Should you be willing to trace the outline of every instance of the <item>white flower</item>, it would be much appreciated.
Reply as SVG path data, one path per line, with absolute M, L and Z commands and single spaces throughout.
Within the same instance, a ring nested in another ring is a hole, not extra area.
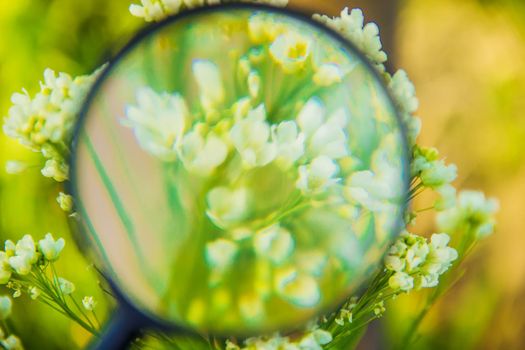
M 141 5 L 132 4 L 129 8 L 130 13 L 134 16 L 144 18 L 144 20 L 148 22 L 161 20 L 170 15 L 178 13 L 182 5 L 182 0 L 141 0 Z
M 63 182 L 68 180 L 69 172 L 69 166 L 63 161 L 58 161 L 54 159 L 46 160 L 45 167 L 40 171 L 44 177 L 52 178 L 58 182 Z
M 266 120 L 266 111 L 264 105 L 262 104 L 255 109 L 250 111 L 245 119 L 236 122 L 230 131 L 230 137 L 233 144 L 241 156 L 246 166 L 250 167 L 265 166 L 275 159 L 277 151 L 276 145 L 270 141 L 270 127 Z
M 343 109 L 338 110 L 325 120 L 326 111 L 324 106 L 320 99 L 313 97 L 307 101 L 297 117 L 297 122 L 307 139 L 307 154 L 312 158 L 323 155 L 334 159 L 339 159 L 349 154 L 345 129 L 348 122 L 348 117 Z
M 58 280 L 59 287 L 61 291 L 64 295 L 67 295 L 72 294 L 75 290 L 76 289 L 75 285 L 71 282 L 61 277 L 59 277 Z
M 27 275 L 31 270 L 33 264 L 37 262 L 39 255 L 36 250 L 35 244 L 32 237 L 29 235 L 25 235 L 22 239 L 17 242 L 15 249 L 15 255 L 8 258 L 9 265 L 17 274 L 22 275 Z
M 201 103 L 207 113 L 213 112 L 216 108 L 221 106 L 225 98 L 225 93 L 220 72 L 216 64 L 207 60 L 195 60 L 192 65 L 193 72 L 201 94 Z
M 93 311 L 97 304 L 97 302 L 94 298 L 93 296 L 85 296 L 82 300 L 83 307 L 87 310 L 89 311 Z
M 401 117 L 407 129 L 409 141 L 413 144 L 420 132 L 421 127 L 421 123 L 420 119 L 411 115 L 417 110 L 419 103 L 415 93 L 415 88 L 413 84 L 409 79 L 406 72 L 403 70 L 398 70 L 392 77 L 389 82 L 388 86 L 391 92 L 395 102 L 400 111 Z
M 298 272 L 292 268 L 286 268 L 277 272 L 275 276 L 275 281 L 276 289 L 280 296 L 295 306 L 304 307 L 315 307 L 319 302 L 321 297 L 321 293 L 317 282 L 313 277 L 303 273 Z
M 305 63 L 310 56 L 311 48 L 311 41 L 306 37 L 294 32 L 287 32 L 279 36 L 270 46 L 270 54 L 276 63 L 280 65 L 285 73 L 290 74 L 296 73 L 304 68 Z
M 224 141 L 213 133 L 208 134 L 205 139 L 198 130 L 192 130 L 183 137 L 180 148 L 180 157 L 187 169 L 202 176 L 206 176 L 210 174 L 225 161 L 228 153 L 228 148 Z
M 72 211 L 73 207 L 73 197 L 62 192 L 60 192 L 56 200 L 62 210 L 68 213 Z
M 408 113 L 414 113 L 418 109 L 419 103 L 417 98 L 415 94 L 415 88 L 413 84 L 409 79 L 407 73 L 403 70 L 398 70 L 392 77 L 389 83 L 389 87 L 398 106 L 404 111 Z
M 166 161 L 172 161 L 176 159 L 176 147 L 181 137 L 186 125 L 186 121 L 189 117 L 189 112 L 183 98 L 177 94 L 171 95 L 167 93 L 158 94 L 149 87 L 143 87 L 137 90 L 137 106 L 127 106 L 126 111 L 126 118 L 122 121 L 124 125 L 132 128 L 139 143 L 142 148 L 154 156 Z
M 317 193 L 322 192 L 339 181 L 339 179 L 335 177 L 339 170 L 338 166 L 332 159 L 325 156 L 319 156 L 312 161 L 309 165 L 299 167 L 299 179 L 297 180 L 296 187 L 305 193 Z
M 277 160 L 284 168 L 288 168 L 294 164 L 304 153 L 305 143 L 305 135 L 299 132 L 297 125 L 294 121 L 285 121 L 276 126 L 277 125 L 272 126 L 272 136 L 277 148 Z
M 439 160 L 430 163 L 430 167 L 423 170 L 420 175 L 421 180 L 424 185 L 431 188 L 438 188 L 455 180 L 457 176 L 457 169 L 456 165 L 452 164 L 446 165 L 443 160 Z
M 8 283 L 11 277 L 12 273 L 12 271 L 9 262 L 9 258 L 10 256 L 5 252 L 0 251 L 0 285 L 4 285 Z
M 11 267 L 17 274 L 22 275 L 27 275 L 31 271 L 32 265 L 29 258 L 27 256 L 23 255 L 18 255 L 9 258 L 9 263 Z
M 65 245 L 65 241 L 62 237 L 57 240 L 54 239 L 51 233 L 47 233 L 44 239 L 40 240 L 38 244 L 39 249 L 42 254 L 47 261 L 53 261 L 57 260 L 59 256 Z
M 239 223 L 246 218 L 249 208 L 249 191 L 245 188 L 230 189 L 225 187 L 216 187 L 209 192 L 207 196 L 208 209 L 207 212 L 208 217 L 219 227 L 224 228 L 232 226 Z
M 10 297 L 6 295 L 2 296 L 0 296 L 0 320 L 4 320 L 10 316 L 12 311 L 12 302 Z
M 436 187 L 436 191 L 441 197 L 435 201 L 434 208 L 438 211 L 440 211 L 451 208 L 456 204 L 456 190 L 451 184 L 446 184 L 437 188 Z
M 36 286 L 33 286 L 29 288 L 30 299 L 35 300 L 40 296 L 41 292 Z
M 452 207 L 438 214 L 437 219 L 438 228 L 442 231 L 452 233 L 462 229 L 468 229 L 473 231 L 476 237 L 480 238 L 489 235 L 493 232 L 495 223 L 494 214 L 498 211 L 499 205 L 497 199 L 487 199 L 482 192 L 472 191 L 463 191 L 459 193 L 455 206 Z
M 281 264 L 287 260 L 293 252 L 295 243 L 293 238 L 289 231 L 276 224 L 272 226 L 257 232 L 254 238 L 254 247 L 257 254 L 268 259 L 277 265 Z
M 325 64 L 321 65 L 314 75 L 313 80 L 317 85 L 326 87 L 341 82 L 343 77 L 343 73 L 341 69 L 337 64 L 333 64 L 329 63 L 330 64 Z
M 448 270 L 453 261 L 454 261 L 458 258 L 458 254 L 456 250 L 446 245 L 449 243 L 450 238 L 447 234 L 443 233 L 438 234 L 433 234 L 431 237 L 430 250 L 427 258 L 424 265 L 420 268 L 427 274 L 439 276 Z
M 383 50 L 379 35 L 379 29 L 375 23 L 364 24 L 364 17 L 361 9 L 353 9 L 349 14 L 349 9 L 345 8 L 341 13 L 340 17 L 331 18 L 324 15 L 314 15 L 313 18 L 333 29 L 349 40 L 368 57 L 371 61 L 377 65 L 378 69 L 384 70 L 383 63 L 387 60 L 387 56 Z
M 236 243 L 226 239 L 220 238 L 212 242 L 206 244 L 205 255 L 207 263 L 213 268 L 221 270 L 229 266 L 233 263 L 237 253 L 239 249 Z
M 10 335 L 4 340 L 0 341 L 4 349 L 9 350 L 23 350 L 22 342 L 21 342 L 19 338 L 14 335 Z
M 27 169 L 28 165 L 26 163 L 18 161 L 7 161 L 5 165 L 5 169 L 8 174 L 19 174 L 23 172 Z
M 394 197 L 396 193 L 396 190 L 391 182 L 383 177 L 377 175 L 368 169 L 363 171 L 358 171 L 351 174 L 347 177 L 344 190 L 344 194 L 348 200 L 355 202 L 367 209 L 374 212 L 385 210 L 388 206 L 388 200 Z

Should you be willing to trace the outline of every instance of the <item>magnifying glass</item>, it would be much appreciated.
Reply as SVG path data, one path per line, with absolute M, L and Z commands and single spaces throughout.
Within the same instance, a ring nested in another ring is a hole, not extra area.
M 81 231 L 91 255 L 111 282 L 120 306 L 96 347 L 102 349 L 123 349 L 137 331 L 148 328 L 229 336 L 244 337 L 277 331 L 292 331 L 316 316 L 334 309 L 361 285 L 379 265 L 390 240 L 400 231 L 408 184 L 408 155 L 403 128 L 394 105 L 376 71 L 351 43 L 303 15 L 283 9 L 249 4 L 223 5 L 185 12 L 148 29 L 137 36 L 103 72 L 86 101 L 75 133 L 72 161 L 71 185 L 81 222 Z

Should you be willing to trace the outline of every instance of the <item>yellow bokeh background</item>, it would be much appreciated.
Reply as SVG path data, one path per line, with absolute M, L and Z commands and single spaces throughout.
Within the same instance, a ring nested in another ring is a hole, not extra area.
M 525 236 L 522 231 L 525 214 L 525 21 L 525 3 L 521 0 L 424 0 L 315 1 L 295 0 L 292 4 L 309 9 L 323 10 L 335 15 L 343 6 L 364 7 L 366 19 L 376 19 L 382 26 L 384 41 L 392 56 L 393 67 L 403 67 L 415 83 L 418 94 L 423 128 L 419 144 L 437 147 L 448 161 L 458 164 L 459 176 L 455 183 L 459 188 L 480 189 L 500 200 L 501 206 L 496 233 L 481 244 L 467 262 L 464 276 L 431 311 L 423 323 L 418 340 L 412 347 L 423 349 L 525 349 L 525 307 L 521 301 L 525 294 Z M 144 23 L 128 14 L 129 0 L 20 0 L 14 1 L 0 0 L 0 116 L 7 116 L 10 94 L 25 87 L 31 93 L 35 93 L 46 67 L 76 75 L 89 73 L 115 53 Z M 10 159 L 21 160 L 31 165 L 27 171 L 17 176 L 0 171 L 0 239 L 19 238 L 27 232 L 40 239 L 48 232 L 67 238 L 67 247 L 58 265 L 60 275 L 75 282 L 79 295 L 93 295 L 102 301 L 97 309 L 102 318 L 111 306 L 105 304 L 97 283 L 98 277 L 68 234 L 67 221 L 54 200 L 61 187 L 38 174 L 43 162 L 40 157 L 0 135 L 0 168 Z M 52 310 L 23 296 L 14 305 L 13 326 L 28 349 L 73 349 L 84 345 L 90 336 Z M 422 293 L 413 293 L 388 304 L 386 317 L 371 329 L 380 338 L 374 342 L 385 348 L 394 348 L 422 302 Z M 424 214 L 418 220 L 415 232 L 429 235 L 434 229 L 432 215 Z M 425 197 L 413 206 L 424 206 Z

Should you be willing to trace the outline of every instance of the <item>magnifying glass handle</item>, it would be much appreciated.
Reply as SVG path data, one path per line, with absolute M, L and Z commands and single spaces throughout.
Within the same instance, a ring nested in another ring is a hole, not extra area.
M 125 350 L 134 339 L 140 335 L 140 331 L 144 322 L 142 317 L 135 311 L 124 305 L 120 305 L 102 332 L 100 338 L 96 339 L 89 347 L 90 350 Z

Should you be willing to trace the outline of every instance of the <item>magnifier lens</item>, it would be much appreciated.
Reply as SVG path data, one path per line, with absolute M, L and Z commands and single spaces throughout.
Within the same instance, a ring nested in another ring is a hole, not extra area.
M 343 301 L 377 268 L 390 239 L 398 232 L 405 196 L 406 157 L 403 135 L 392 103 L 372 68 L 351 47 L 314 24 L 279 11 L 247 7 L 195 12 L 156 27 L 136 40 L 105 73 L 92 95 L 77 136 L 74 178 L 77 206 L 92 251 L 112 281 L 131 303 L 153 318 L 213 334 L 243 335 L 294 328 Z

